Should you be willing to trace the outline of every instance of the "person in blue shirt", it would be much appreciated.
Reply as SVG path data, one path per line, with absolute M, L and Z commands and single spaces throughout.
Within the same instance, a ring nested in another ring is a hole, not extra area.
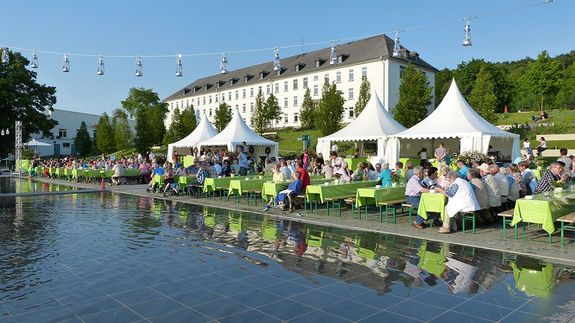
M 380 185 L 383 187 L 388 187 L 392 186 L 392 174 L 391 170 L 388 169 L 388 165 L 389 164 L 385 163 L 381 165 L 381 170 L 379 174 L 379 180 L 378 185 Z
M 303 182 L 300 180 L 301 174 L 299 171 L 295 171 L 292 175 L 293 181 L 289 184 L 287 189 L 279 192 L 275 199 L 270 201 L 269 203 L 264 206 L 264 211 L 268 211 L 271 205 L 275 203 L 276 207 L 283 208 L 285 205 L 285 200 L 290 198 L 291 196 L 295 196 L 300 194 Z
M 458 160 L 456 163 L 457 168 L 458 168 L 457 172 L 460 178 L 465 179 L 467 179 L 468 168 L 465 164 L 463 160 Z

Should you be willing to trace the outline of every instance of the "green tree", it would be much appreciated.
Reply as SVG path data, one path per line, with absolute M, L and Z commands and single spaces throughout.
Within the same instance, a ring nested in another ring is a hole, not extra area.
M 558 82 L 561 77 L 561 72 L 560 67 L 557 61 L 551 60 L 546 50 L 538 55 L 537 59 L 529 64 L 529 68 L 527 72 L 525 80 L 531 91 L 537 95 L 540 101 L 540 109 L 543 109 L 545 100 L 546 97 L 550 97 L 556 93 L 558 86 Z
M 123 109 L 127 112 L 130 117 L 136 117 L 136 124 L 147 124 L 147 127 L 136 127 L 136 136 L 142 145 L 141 147 L 147 146 L 148 148 L 154 145 L 161 145 L 166 131 L 164 122 L 167 111 L 167 104 L 160 101 L 158 94 L 151 89 L 137 88 L 130 88 L 128 97 L 121 102 Z M 146 121 L 139 120 L 139 118 L 148 118 Z M 146 153 L 147 149 L 139 153 Z M 147 144 L 143 145 L 146 140 Z
M 282 112 L 277 99 L 274 95 L 273 92 L 266 100 L 264 105 L 265 117 L 267 121 L 267 129 L 270 129 L 274 120 L 279 120 L 282 115 Z
M 181 116 L 184 129 L 184 133 L 187 135 L 194 131 L 197 126 L 197 120 L 195 111 L 193 105 L 192 106 L 188 106 L 182 111 L 181 112 Z
M 573 63 L 564 71 L 563 78 L 559 84 L 559 90 L 557 94 L 556 100 L 558 107 L 566 107 L 571 109 L 575 108 L 575 63 Z
M 362 78 L 362 82 L 360 86 L 360 90 L 358 98 L 354 108 L 354 113 L 356 117 L 361 113 L 367 104 L 371 97 L 370 88 L 370 83 L 365 75 Z
M 337 89 L 335 83 L 331 84 L 326 79 L 323 86 L 321 99 L 318 105 L 315 122 L 322 135 L 328 135 L 333 133 L 340 129 L 340 124 L 343 117 L 344 107 L 344 103 L 345 101 L 341 94 Z
M 48 110 L 53 111 L 52 107 L 56 102 L 56 90 L 54 87 L 38 84 L 36 80 L 37 73 L 25 67 L 29 65 L 29 61 L 19 53 L 15 52 L 9 52 L 9 63 L 0 63 L 0 110 L 1 114 L 0 123 L 0 128 L 10 128 L 10 135 L 2 138 L 1 143 L 9 142 L 13 144 L 0 144 L 0 153 L 6 153 L 14 148 L 14 137 L 15 133 L 14 129 L 15 121 L 22 121 L 23 133 L 23 140 L 26 141 L 31 133 L 42 133 L 43 136 L 52 138 L 51 129 L 58 123 L 54 120 L 50 119 L 46 112 Z
M 495 112 L 497 104 L 497 98 L 494 93 L 495 84 L 491 73 L 487 67 L 482 67 L 477 75 L 473 90 L 472 90 L 468 100 L 471 106 L 486 120 L 491 123 L 498 121 Z
M 146 157 L 152 145 L 152 141 L 150 140 L 149 133 L 150 123 L 147 117 L 147 111 L 143 109 L 135 111 L 136 124 L 135 129 L 134 144 L 137 151 Z
M 394 118 L 400 123 L 407 128 L 410 128 L 422 120 L 427 116 L 428 107 L 432 102 L 432 90 L 426 77 L 424 72 L 417 70 L 411 63 L 407 67 L 403 76 L 399 90 L 399 100 L 394 111 Z
M 114 130 L 111 123 L 108 115 L 105 112 L 100 118 L 96 130 L 96 146 L 99 151 L 105 154 L 111 153 L 115 150 L 114 135 Z
M 228 125 L 232 118 L 232 113 L 231 108 L 227 103 L 223 102 L 222 102 L 216 110 L 215 112 L 214 121 L 215 119 L 214 125 L 217 131 L 220 132 Z
M 266 117 L 266 113 L 265 108 L 266 110 L 265 102 L 262 90 L 260 89 L 256 97 L 254 110 L 250 119 L 250 123 L 255 132 L 261 134 L 267 131 L 267 126 L 269 123 Z
M 173 143 L 183 138 L 181 135 L 181 130 L 182 126 L 181 125 L 181 114 L 179 108 L 175 108 L 173 112 L 172 113 L 172 117 L 171 122 L 167 130 L 163 141 L 164 145 L 169 145 L 167 144 Z
M 302 129 L 313 129 L 315 126 L 315 111 L 316 105 L 312 98 L 310 92 L 309 87 L 305 92 L 302 104 L 300 110 L 300 120 Z
M 74 139 L 74 144 L 76 148 L 78 156 L 84 156 L 88 155 L 91 151 L 92 147 L 92 141 L 88 132 L 86 124 L 83 120 L 78 130 Z
M 132 134 L 128 120 L 127 115 L 125 111 L 120 109 L 113 110 L 112 124 L 114 131 L 114 138 L 116 149 L 120 150 L 124 150 L 128 148 L 132 145 Z

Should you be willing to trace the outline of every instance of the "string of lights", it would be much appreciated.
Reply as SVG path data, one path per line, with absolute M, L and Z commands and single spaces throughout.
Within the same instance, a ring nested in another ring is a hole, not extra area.
M 63 56 L 62 72 L 70 72 L 70 57 L 90 57 L 97 58 L 97 75 L 104 75 L 105 71 L 104 66 L 104 57 L 107 59 L 135 59 L 135 75 L 139 77 L 143 76 L 143 58 L 176 58 L 176 77 L 183 77 L 183 57 L 190 57 L 213 56 L 220 56 L 220 73 L 224 74 L 229 71 L 228 55 L 233 54 L 233 55 L 240 54 L 273 51 L 273 65 L 275 71 L 281 70 L 280 54 L 280 50 L 296 48 L 307 46 L 307 47 L 331 44 L 330 64 L 337 64 L 336 44 L 339 42 L 350 41 L 376 36 L 382 33 L 374 34 L 364 35 L 342 38 L 336 41 L 333 40 L 272 47 L 219 52 L 203 52 L 184 54 L 185 53 L 157 55 L 109 55 L 82 53 L 74 53 L 43 50 L 6 45 L 1 47 L 2 50 L 0 60 L 4 64 L 9 64 L 9 50 L 14 50 L 24 52 L 31 52 L 30 67 L 35 69 L 39 67 L 39 61 L 38 54 L 54 55 Z M 413 31 L 432 28 L 445 25 L 459 23 L 464 23 L 464 39 L 461 45 L 466 47 L 472 46 L 471 37 L 471 21 L 482 18 L 504 14 L 532 7 L 546 4 L 554 2 L 554 0 L 543 0 L 540 1 L 510 8 L 454 19 L 428 24 L 414 26 L 406 28 L 400 28 L 390 31 L 382 32 L 385 34 L 393 34 L 394 45 L 392 54 L 395 58 L 400 55 L 400 34 Z

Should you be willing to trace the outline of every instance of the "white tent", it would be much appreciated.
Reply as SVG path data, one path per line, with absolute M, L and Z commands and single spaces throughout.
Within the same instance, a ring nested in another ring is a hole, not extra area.
M 504 131 L 491 124 L 481 117 L 468 103 L 460 92 L 453 79 L 450 87 L 440 105 L 426 118 L 414 126 L 389 138 L 386 149 L 386 160 L 391 163 L 399 160 L 400 152 L 404 155 L 408 154 L 412 156 L 423 147 L 431 148 L 428 155 L 432 158 L 435 139 L 442 139 L 446 144 L 447 148 L 454 148 L 459 143 L 459 153 L 474 152 L 487 154 L 490 144 L 495 151 L 499 151 L 506 156 L 510 156 L 512 161 L 521 155 L 519 146 L 520 136 L 515 134 Z
M 172 161 L 172 156 L 175 150 L 179 148 L 186 149 L 185 154 L 189 154 L 189 148 L 194 147 L 199 143 L 203 141 L 207 140 L 217 135 L 218 133 L 214 128 L 207 118 L 205 114 L 202 115 L 200 122 L 196 128 L 187 136 L 179 141 L 168 145 L 168 150 L 167 157 L 169 161 Z
M 388 136 L 398 133 L 406 129 L 394 119 L 388 111 L 384 108 L 375 91 L 371 90 L 371 97 L 363 111 L 358 116 L 355 120 L 342 129 L 335 133 L 325 137 L 319 138 L 316 151 L 323 154 L 324 158 L 329 157 L 332 142 L 352 142 L 377 141 L 377 154 L 376 159 L 382 160 L 384 156 L 384 151 Z
M 199 147 L 214 146 L 226 146 L 229 152 L 234 152 L 237 146 L 244 142 L 249 146 L 254 146 L 254 156 L 261 156 L 278 157 L 278 143 L 262 137 L 256 134 L 245 122 L 236 108 L 233 113 L 232 119 L 228 125 L 219 134 L 212 138 L 199 143 Z M 269 148 L 269 154 L 266 153 L 267 148 Z

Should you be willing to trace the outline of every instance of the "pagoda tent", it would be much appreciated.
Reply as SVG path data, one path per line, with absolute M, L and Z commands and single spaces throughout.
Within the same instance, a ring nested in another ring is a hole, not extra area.
M 481 117 L 469 104 L 461 94 L 454 79 L 452 81 L 449 90 L 437 108 L 426 118 L 414 126 L 390 137 L 387 142 L 386 153 L 386 160 L 391 163 L 398 161 L 400 156 L 413 157 L 424 147 L 428 149 L 428 157 L 433 158 L 434 149 L 441 143 L 445 144 L 446 148 L 450 148 L 453 152 L 457 151 L 461 153 L 476 152 L 487 154 L 492 145 L 491 151 L 497 151 L 513 160 L 520 156 L 520 136 L 503 130 L 491 124 Z
M 182 139 L 174 143 L 169 144 L 168 147 L 167 157 L 169 161 L 173 161 L 172 160 L 173 153 L 177 151 L 181 155 L 186 155 L 190 154 L 190 149 L 197 146 L 199 142 L 207 140 L 217 135 L 218 133 L 209 121 L 204 113 L 203 113 L 200 122 L 196 128 L 189 135 Z
M 232 119 L 228 125 L 219 134 L 212 138 L 199 143 L 199 147 L 226 147 L 229 152 L 234 152 L 237 146 L 241 145 L 244 141 L 250 148 L 253 148 L 252 156 L 267 157 L 278 157 L 278 143 L 262 137 L 256 134 L 245 122 L 236 108 L 233 113 Z
M 370 99 L 363 110 L 355 120 L 342 129 L 330 135 L 318 139 L 318 143 L 316 149 L 317 153 L 322 153 L 324 158 L 328 158 L 330 151 L 333 142 L 353 142 L 358 143 L 362 146 L 365 141 L 377 142 L 377 154 L 375 158 L 376 163 L 384 160 L 386 143 L 388 136 L 398 133 L 406 129 L 392 117 L 392 116 L 384 107 L 375 91 L 372 90 Z

